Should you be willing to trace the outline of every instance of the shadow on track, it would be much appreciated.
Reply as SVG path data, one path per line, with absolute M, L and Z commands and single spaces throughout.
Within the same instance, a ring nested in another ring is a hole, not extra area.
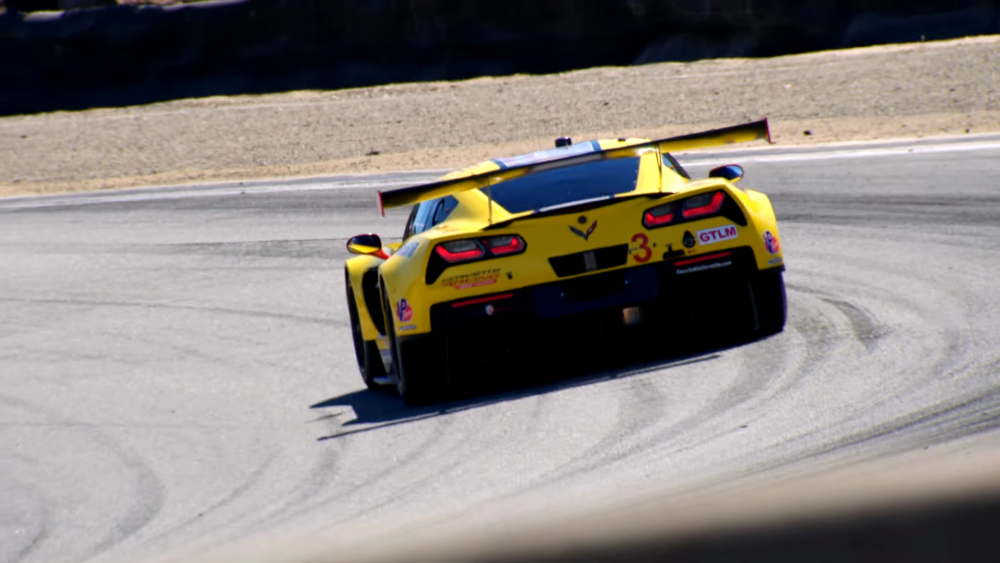
M 633 353 L 634 348 L 624 350 L 617 346 L 609 347 L 605 353 L 596 352 L 581 354 L 571 362 L 560 361 L 550 358 L 539 363 L 527 358 L 520 364 L 494 367 L 486 378 L 473 382 L 466 381 L 449 390 L 439 403 L 415 407 L 405 405 L 391 389 L 383 391 L 360 390 L 321 401 L 308 407 L 314 409 L 352 407 L 356 418 L 340 426 L 335 433 L 319 437 L 318 442 L 460 412 L 535 395 L 542 395 L 576 387 L 712 360 L 720 357 L 722 352 L 760 341 L 756 336 L 745 336 L 731 337 L 712 346 L 696 345 L 688 341 L 681 341 L 657 352 Z M 339 417 L 335 414 L 321 417 L 316 421 Z M 652 346 L 645 350 L 656 350 Z

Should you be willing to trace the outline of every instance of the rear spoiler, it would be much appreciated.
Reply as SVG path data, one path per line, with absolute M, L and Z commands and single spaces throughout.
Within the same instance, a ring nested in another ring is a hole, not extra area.
M 622 147 L 538 161 L 466 177 L 451 179 L 378 193 L 379 212 L 384 216 L 384 209 L 409 205 L 469 190 L 486 188 L 510 178 L 532 173 L 530 169 L 546 164 L 540 170 L 549 169 L 554 162 L 565 166 L 592 161 L 595 157 L 610 158 L 629 155 L 644 149 L 655 149 L 661 154 L 667 152 L 705 148 L 765 139 L 771 143 L 768 121 L 766 118 L 760 121 Z

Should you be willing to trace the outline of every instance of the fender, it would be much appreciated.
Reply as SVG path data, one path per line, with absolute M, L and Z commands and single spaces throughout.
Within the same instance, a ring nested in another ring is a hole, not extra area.
M 754 249 L 759 269 L 763 270 L 777 266 L 784 267 L 783 252 L 781 246 L 776 217 L 771 202 L 767 195 L 747 188 L 744 192 L 745 196 L 745 209 L 750 212 L 751 223 L 755 228 L 759 235 L 754 243 Z M 765 242 L 769 235 L 772 242 Z
M 352 287 L 361 324 L 363 338 L 367 341 L 375 341 L 385 333 L 385 319 L 381 304 L 381 298 L 378 283 L 379 278 L 378 271 L 384 260 L 371 256 L 358 256 L 345 261 L 345 268 Z

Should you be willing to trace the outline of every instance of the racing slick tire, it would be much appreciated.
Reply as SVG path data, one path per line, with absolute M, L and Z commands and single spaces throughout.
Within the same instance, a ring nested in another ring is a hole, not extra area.
M 785 286 L 783 280 L 783 276 L 781 272 L 758 274 L 752 281 L 752 299 L 757 321 L 757 332 L 762 335 L 770 335 L 783 331 L 787 318 L 787 303 Z
M 368 389 L 375 390 L 380 387 L 375 381 L 376 377 L 385 376 L 385 371 L 377 345 L 374 341 L 365 341 L 362 334 L 360 318 L 349 277 L 346 284 L 347 288 L 347 297 L 352 336 L 356 358 L 363 381 Z
M 428 404 L 438 399 L 444 387 L 442 375 L 444 348 L 438 345 L 440 340 L 431 334 L 402 339 L 396 335 L 393 309 L 385 297 L 384 304 L 387 313 L 387 334 L 389 335 L 393 366 L 397 377 L 397 392 L 406 404 L 412 406 Z

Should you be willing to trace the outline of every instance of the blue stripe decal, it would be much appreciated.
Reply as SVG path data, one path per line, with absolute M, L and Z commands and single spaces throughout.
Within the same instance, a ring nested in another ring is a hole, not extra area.
M 501 171 L 502 170 L 509 168 L 508 167 L 501 159 L 497 158 L 493 159 L 491 159 L 491 161 L 499 166 Z

